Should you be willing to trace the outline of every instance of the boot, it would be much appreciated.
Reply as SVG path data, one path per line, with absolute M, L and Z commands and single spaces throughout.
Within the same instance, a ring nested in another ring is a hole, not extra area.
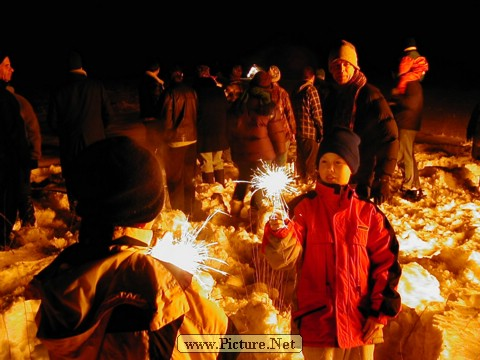
M 240 213 L 243 207 L 243 201 L 239 200 L 232 200 L 230 204 L 231 209 L 230 210 L 230 215 L 237 217 L 241 216 L 240 215 Z
M 202 182 L 205 183 L 210 184 L 214 184 L 214 174 L 213 172 L 205 173 L 207 172 L 202 172 Z
M 33 203 L 32 198 L 28 197 L 25 205 L 25 209 L 21 209 L 19 212 L 21 222 L 21 226 L 24 227 L 34 227 L 36 223 L 35 212 Z
M 218 170 L 214 170 L 214 174 L 215 182 L 220 183 L 224 188 L 225 186 L 225 184 L 224 169 L 220 169 Z

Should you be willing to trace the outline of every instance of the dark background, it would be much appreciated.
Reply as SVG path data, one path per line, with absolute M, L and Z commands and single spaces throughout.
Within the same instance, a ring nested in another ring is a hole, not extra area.
M 415 37 L 420 54 L 427 56 L 430 64 L 428 83 L 457 87 L 478 87 L 480 71 L 478 48 L 480 31 L 476 27 L 475 10 L 458 2 L 445 6 L 434 3 L 424 10 L 417 3 L 337 5 L 325 2 L 313 6 L 300 2 L 263 4 L 243 2 L 230 2 L 218 4 L 198 3 L 145 3 L 106 4 L 99 1 L 95 3 L 68 2 L 55 6 L 21 3 L 15 5 L 5 4 L 0 49 L 9 52 L 15 72 L 13 82 L 22 88 L 42 87 L 49 88 L 64 74 L 67 48 L 79 50 L 83 58 L 84 67 L 90 75 L 106 79 L 119 79 L 137 76 L 142 73 L 145 60 L 152 56 L 159 56 L 162 67 L 161 78 L 167 78 L 169 68 L 175 64 L 183 65 L 187 74 L 199 63 L 208 63 L 214 72 L 225 71 L 231 63 L 242 63 L 246 71 L 253 62 L 263 66 L 279 65 L 285 77 L 296 77 L 300 68 L 306 64 L 327 68 L 326 62 L 332 41 L 343 38 L 356 45 L 360 66 L 371 82 L 390 82 L 406 37 Z

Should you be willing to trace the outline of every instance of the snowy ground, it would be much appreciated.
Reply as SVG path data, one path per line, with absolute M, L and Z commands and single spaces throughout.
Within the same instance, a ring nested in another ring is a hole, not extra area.
M 389 204 L 383 204 L 382 208 L 394 226 L 400 243 L 400 259 L 403 269 L 400 288 L 404 306 L 400 315 L 385 328 L 385 343 L 376 347 L 376 360 L 389 360 L 480 359 L 480 340 L 477 335 L 480 328 L 480 196 L 479 190 L 480 162 L 471 160 L 469 144 L 463 142 L 469 112 L 479 97 L 475 93 L 449 92 L 426 89 L 425 119 L 416 149 L 423 189 L 427 196 L 417 203 L 410 203 L 396 195 Z M 61 191 L 62 185 L 61 172 L 55 152 L 55 141 L 47 135 L 44 156 L 41 162 L 42 170 L 37 173 L 36 181 L 45 180 L 43 191 L 36 192 L 35 203 L 37 227 L 28 229 L 17 229 L 11 250 L 0 252 L 0 359 L 49 359 L 35 335 L 36 329 L 34 318 L 39 301 L 24 299 L 25 285 L 63 249 L 77 239 L 77 227 L 67 209 L 66 196 Z M 292 286 L 293 274 L 271 271 L 259 252 L 260 234 L 250 233 L 248 207 L 242 212 L 244 219 L 239 223 L 222 214 L 217 214 L 207 223 L 189 223 L 193 227 L 204 227 L 197 238 L 211 245 L 211 256 L 220 259 L 225 263 L 213 261 L 211 265 L 227 273 L 209 272 L 201 276 L 206 294 L 219 303 L 233 319 L 243 334 L 289 333 L 289 296 Z M 230 179 L 225 189 L 218 185 L 197 184 L 197 198 L 206 216 L 216 210 L 227 211 L 234 185 L 235 168 L 231 166 L 227 168 Z M 141 141 L 145 141 L 146 129 L 137 122 L 126 124 L 136 112 L 133 106 L 132 113 L 124 115 L 124 123 L 111 127 L 110 134 L 127 134 Z M 187 223 L 182 213 L 165 210 L 158 219 L 157 226 L 167 230 L 178 231 L 178 221 Z M 278 355 L 242 354 L 241 359 L 302 359 L 301 355 Z M 398 173 L 394 185 L 395 190 L 401 185 Z M 117 103 L 117 107 L 125 108 L 125 104 Z
M 400 288 L 404 306 L 400 315 L 385 328 L 385 343 L 377 347 L 375 359 L 478 359 L 480 355 L 480 340 L 477 335 L 480 328 L 480 201 L 479 193 L 480 164 L 470 159 L 468 145 L 456 147 L 456 154 L 452 155 L 437 145 L 419 144 L 417 150 L 423 188 L 427 196 L 417 203 L 411 203 L 397 196 L 382 207 L 395 228 L 399 239 L 403 272 Z M 206 294 L 216 300 L 234 320 L 242 333 L 285 333 L 289 331 L 288 300 L 292 274 L 272 272 L 259 253 L 259 235 L 247 231 L 249 223 L 247 208 L 242 223 L 233 224 L 227 216 L 219 214 L 207 223 L 190 223 L 195 227 L 204 226 L 197 239 L 213 244 L 210 249 L 212 256 L 226 262 L 214 262 L 210 265 L 225 271 L 227 275 L 212 272 L 202 276 Z M 44 359 L 48 358 L 35 336 L 34 316 L 39 302 L 23 298 L 26 283 L 64 248 L 76 240 L 77 232 L 67 208 L 65 194 L 55 191 L 61 181 L 59 165 L 44 169 L 51 191 L 40 191 L 35 200 L 38 227 L 29 229 L 18 229 L 12 249 L 0 253 L 0 275 L 2 286 L 0 292 L 0 359 Z M 227 211 L 234 185 L 230 178 L 225 190 L 219 185 L 198 184 L 197 196 L 206 214 L 218 209 Z M 181 212 L 165 211 L 158 220 L 158 227 L 174 230 L 178 220 L 186 221 Z M 266 355 L 243 354 L 241 359 L 265 359 L 273 357 Z M 300 354 L 279 356 L 286 359 L 301 359 Z M 230 176 L 235 177 L 235 168 L 228 167 Z M 400 176 L 395 177 L 395 187 L 400 186 Z

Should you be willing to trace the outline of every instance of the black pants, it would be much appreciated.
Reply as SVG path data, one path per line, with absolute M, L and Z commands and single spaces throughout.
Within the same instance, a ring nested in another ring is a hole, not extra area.
M 166 170 L 167 184 L 169 193 L 171 208 L 183 211 L 187 216 L 192 215 L 194 201 L 195 199 L 195 188 L 194 184 L 195 178 L 195 171 L 197 155 L 196 150 L 196 143 L 190 145 L 179 147 L 167 147 L 165 151 L 165 159 L 164 159 Z

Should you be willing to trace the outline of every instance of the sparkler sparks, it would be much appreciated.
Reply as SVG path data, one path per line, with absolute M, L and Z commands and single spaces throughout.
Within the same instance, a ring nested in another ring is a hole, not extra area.
M 294 180 L 293 173 L 285 167 L 276 165 L 271 163 L 262 162 L 261 166 L 255 170 L 251 180 L 251 185 L 255 192 L 260 191 L 264 192 L 266 198 L 269 199 L 273 207 L 273 214 L 278 210 L 285 214 L 288 213 L 287 205 L 283 195 L 290 194 L 295 194 L 299 191 L 293 186 Z
M 158 239 L 157 243 L 150 251 L 150 255 L 158 259 L 172 264 L 194 275 L 198 275 L 202 271 L 212 270 L 226 276 L 227 273 L 206 264 L 210 260 L 225 264 L 227 263 L 220 259 L 209 256 L 209 248 L 217 243 L 208 243 L 197 239 L 198 235 L 215 214 L 222 211 L 216 211 L 210 215 L 200 227 L 194 228 L 186 221 L 181 224 L 181 230 L 180 235 L 177 239 L 172 232 L 167 232 L 162 239 Z

